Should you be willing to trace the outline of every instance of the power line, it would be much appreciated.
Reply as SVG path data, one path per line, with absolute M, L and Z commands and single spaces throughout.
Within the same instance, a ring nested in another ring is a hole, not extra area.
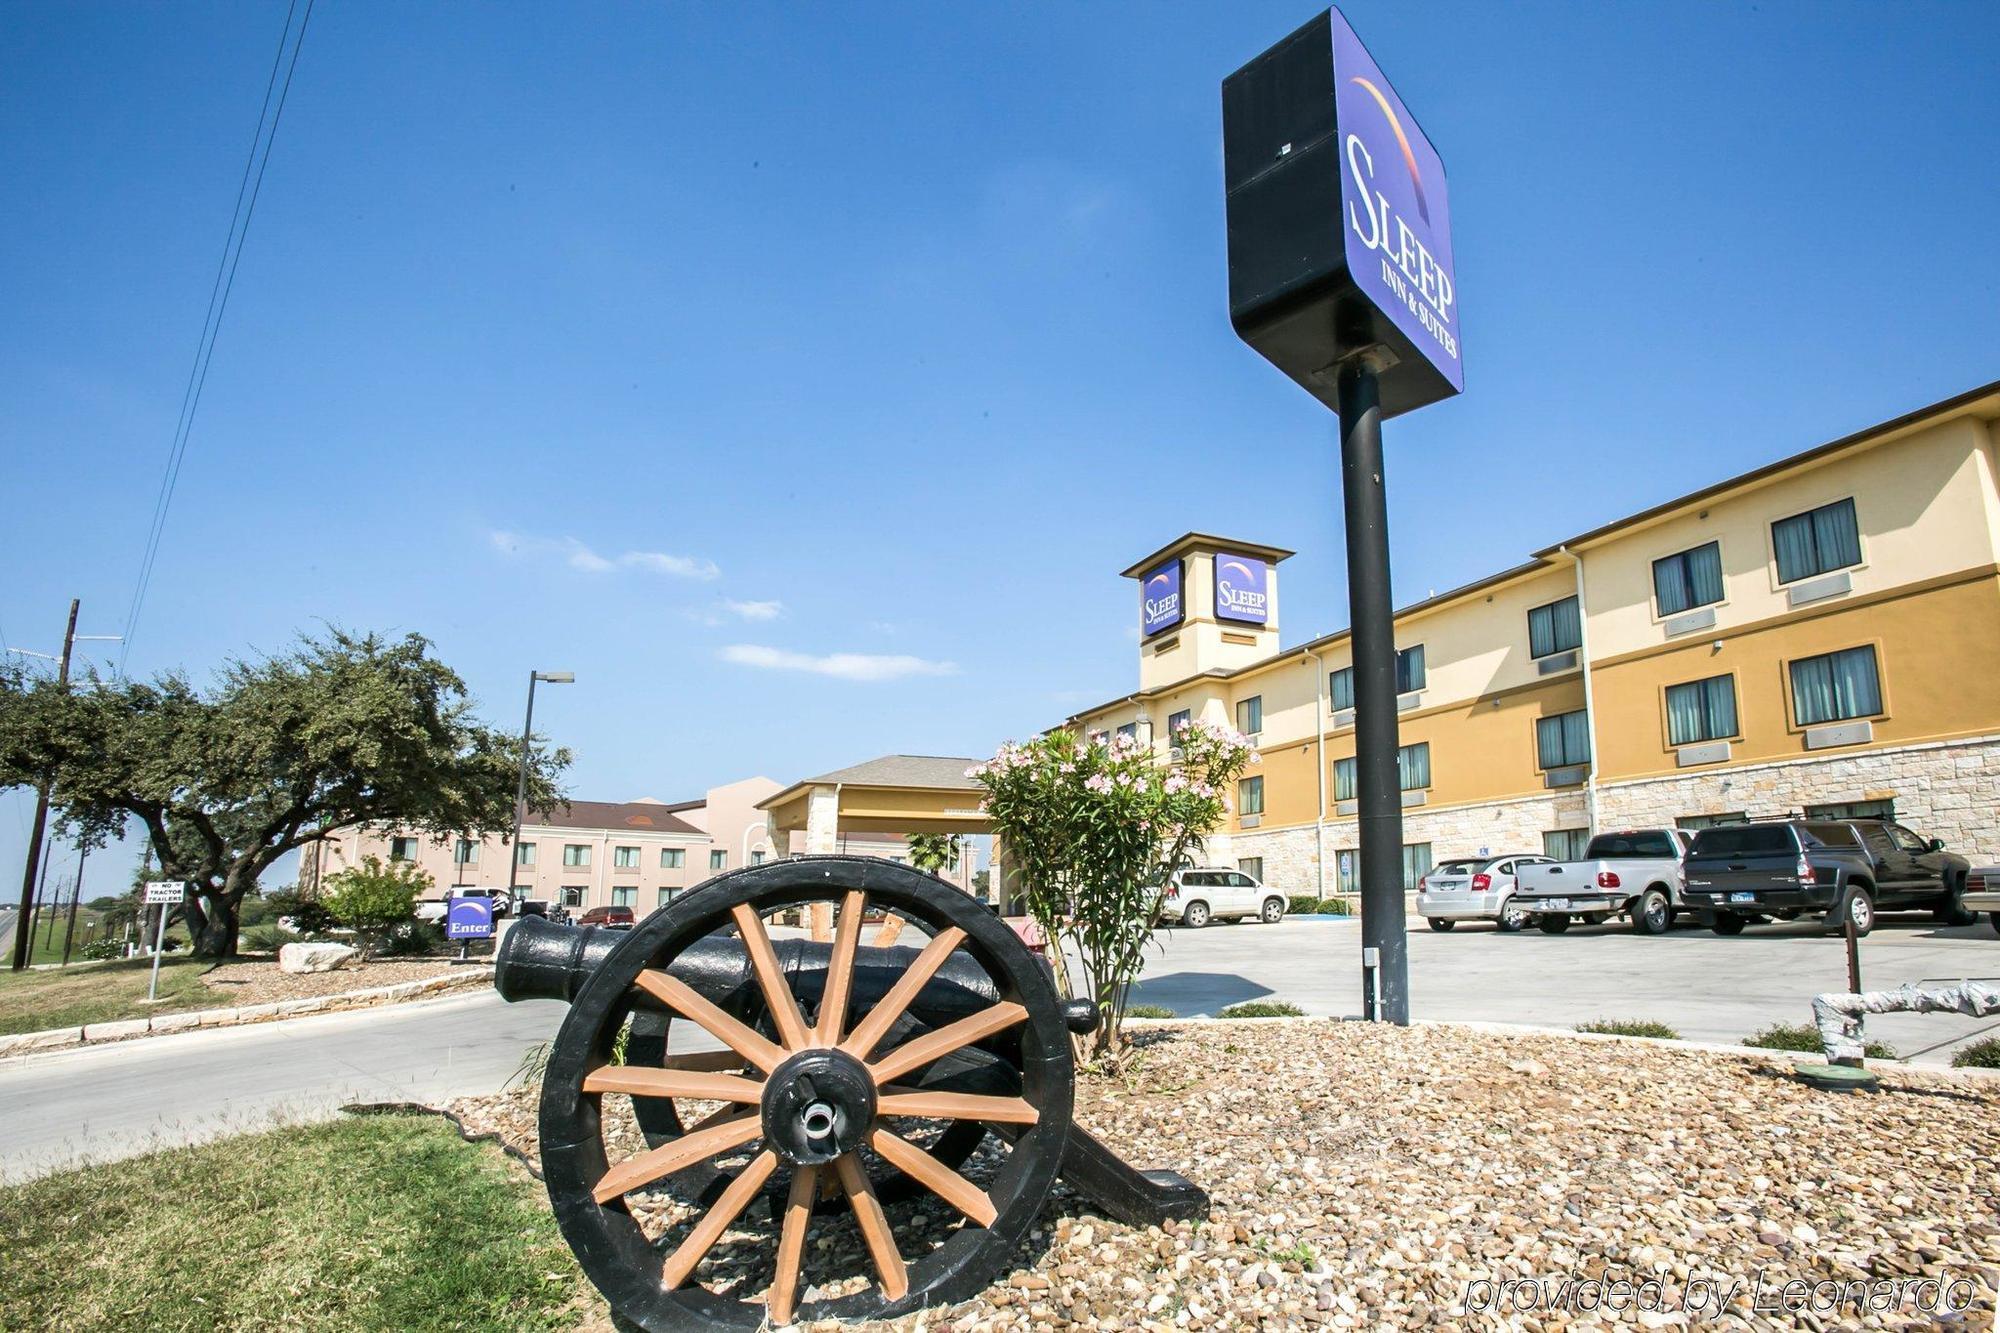
M 117 671 L 123 675 L 159 550 L 176 485 L 247 235 L 315 2 L 307 0 L 294 40 L 291 21 L 298 10 L 298 0 L 290 1 L 231 218 L 196 353 L 172 438 L 128 617 Z M 282 87 L 277 82 L 281 67 L 285 70 Z M 287 45 L 291 47 L 289 64 L 284 57 Z M 272 91 L 278 92 L 273 111 Z

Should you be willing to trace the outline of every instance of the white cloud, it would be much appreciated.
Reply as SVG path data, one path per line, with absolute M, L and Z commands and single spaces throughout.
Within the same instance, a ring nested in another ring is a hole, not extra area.
M 724 599 L 723 605 L 729 613 L 745 621 L 771 621 L 782 615 L 784 610 L 781 600 L 746 600 Z
M 608 573 L 623 568 L 632 568 L 679 578 L 707 581 L 720 577 L 720 569 L 713 561 L 696 557 L 649 551 L 628 551 L 607 558 L 574 537 L 544 538 L 497 530 L 490 534 L 490 541 L 496 549 L 508 555 L 559 559 L 573 569 L 587 573 Z
M 905 655 L 838 653 L 819 655 L 794 652 L 761 645 L 737 644 L 722 648 L 719 655 L 724 661 L 757 669 L 803 672 L 856 681 L 877 682 L 916 676 L 946 676 L 958 673 L 957 664 Z

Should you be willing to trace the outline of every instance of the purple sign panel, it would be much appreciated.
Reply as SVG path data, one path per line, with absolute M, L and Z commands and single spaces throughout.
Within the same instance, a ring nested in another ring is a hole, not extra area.
M 1464 388 L 1446 183 L 1441 159 L 1338 9 L 1331 11 L 1337 124 L 1340 132 L 1345 251 L 1351 279 L 1459 392 Z
M 486 897 L 453 897 L 448 900 L 445 922 L 447 940 L 490 938 L 494 933 L 493 899 Z
M 1249 556 L 1218 552 L 1214 558 L 1215 588 L 1214 605 L 1218 619 L 1262 625 L 1269 623 L 1269 564 L 1264 560 Z
M 1175 559 L 1156 568 L 1145 575 L 1141 583 L 1142 636 L 1150 636 L 1180 624 L 1184 617 L 1184 604 L 1182 580 L 1182 561 Z

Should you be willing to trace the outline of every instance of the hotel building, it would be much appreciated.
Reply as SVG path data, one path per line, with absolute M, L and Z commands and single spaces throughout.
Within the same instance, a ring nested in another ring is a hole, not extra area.
M 1406 883 L 1445 857 L 1516 851 L 1574 857 L 1594 828 L 1707 823 L 1772 816 L 1889 814 L 1976 860 L 2000 861 L 2000 382 L 1734 477 L 1537 551 L 1522 564 L 1402 609 L 1396 617 Z M 1240 864 L 1293 893 L 1352 891 L 1356 836 L 1349 636 L 1343 631 L 1285 650 L 1279 643 L 1278 548 L 1190 532 L 1124 571 L 1142 584 L 1139 689 L 1067 720 L 1085 733 L 1132 732 L 1165 753 L 1173 725 L 1189 717 L 1229 723 L 1254 737 L 1264 761 L 1233 792 L 1228 827 L 1209 843 L 1210 861 Z

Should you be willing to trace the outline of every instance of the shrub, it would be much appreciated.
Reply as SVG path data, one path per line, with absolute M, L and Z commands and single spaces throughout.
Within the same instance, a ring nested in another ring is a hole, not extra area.
M 118 959 L 123 956 L 123 944 L 120 940 L 109 938 L 101 938 L 84 943 L 77 951 L 79 956 L 86 961 L 98 961 Z
M 417 899 L 435 885 L 431 876 L 410 862 L 383 862 L 379 857 L 367 856 L 358 865 L 328 878 L 322 902 L 333 920 L 354 930 L 363 943 L 364 955 L 379 946 L 393 928 L 413 919 Z
M 433 953 L 442 948 L 446 941 L 442 928 L 435 923 L 413 919 L 396 923 L 382 934 L 379 945 L 380 951 L 387 956 L 413 956 Z
M 1315 909 L 1317 913 L 1322 914 L 1347 916 L 1355 914 L 1351 901 L 1341 897 L 1333 897 L 1321 901 Z
M 1176 1011 L 1163 1006 L 1148 1004 L 1127 1005 L 1125 1016 L 1131 1018 L 1171 1019 L 1178 1017 Z
M 1775 1024 L 1743 1040 L 1744 1045 L 1766 1049 L 1807 1053 L 1824 1054 L 1824 1047 L 1817 1029 L 1811 1024 Z M 1894 1048 L 1884 1043 L 1870 1041 L 1863 1044 L 1866 1057 L 1872 1059 L 1898 1059 L 1898 1054 Z
M 335 924 L 325 905 L 319 899 L 302 897 L 295 888 L 264 895 L 263 901 L 273 921 L 288 917 L 294 930 L 306 935 L 322 934 Z
M 1953 1067 L 1968 1068 L 2000 1068 L 2000 1038 L 1990 1038 L 1966 1047 L 1955 1053 L 1952 1061 Z
M 1680 1035 L 1677 1030 L 1666 1024 L 1649 1020 L 1615 1020 L 1608 1019 L 1577 1024 L 1575 1031 L 1586 1033 L 1672 1039 L 1679 1039 Z
M 241 947 L 255 952 L 275 954 L 284 944 L 294 942 L 297 937 L 273 923 L 252 927 L 242 931 L 239 938 Z
M 1313 914 L 1318 910 L 1319 904 L 1318 899 L 1312 895 L 1292 895 L 1287 900 L 1286 911 L 1290 914 L 1298 915 Z
M 1227 1019 L 1304 1016 L 1304 1011 L 1298 1006 L 1288 1002 L 1259 1000 L 1243 1002 L 1223 1008 L 1217 1016 Z

